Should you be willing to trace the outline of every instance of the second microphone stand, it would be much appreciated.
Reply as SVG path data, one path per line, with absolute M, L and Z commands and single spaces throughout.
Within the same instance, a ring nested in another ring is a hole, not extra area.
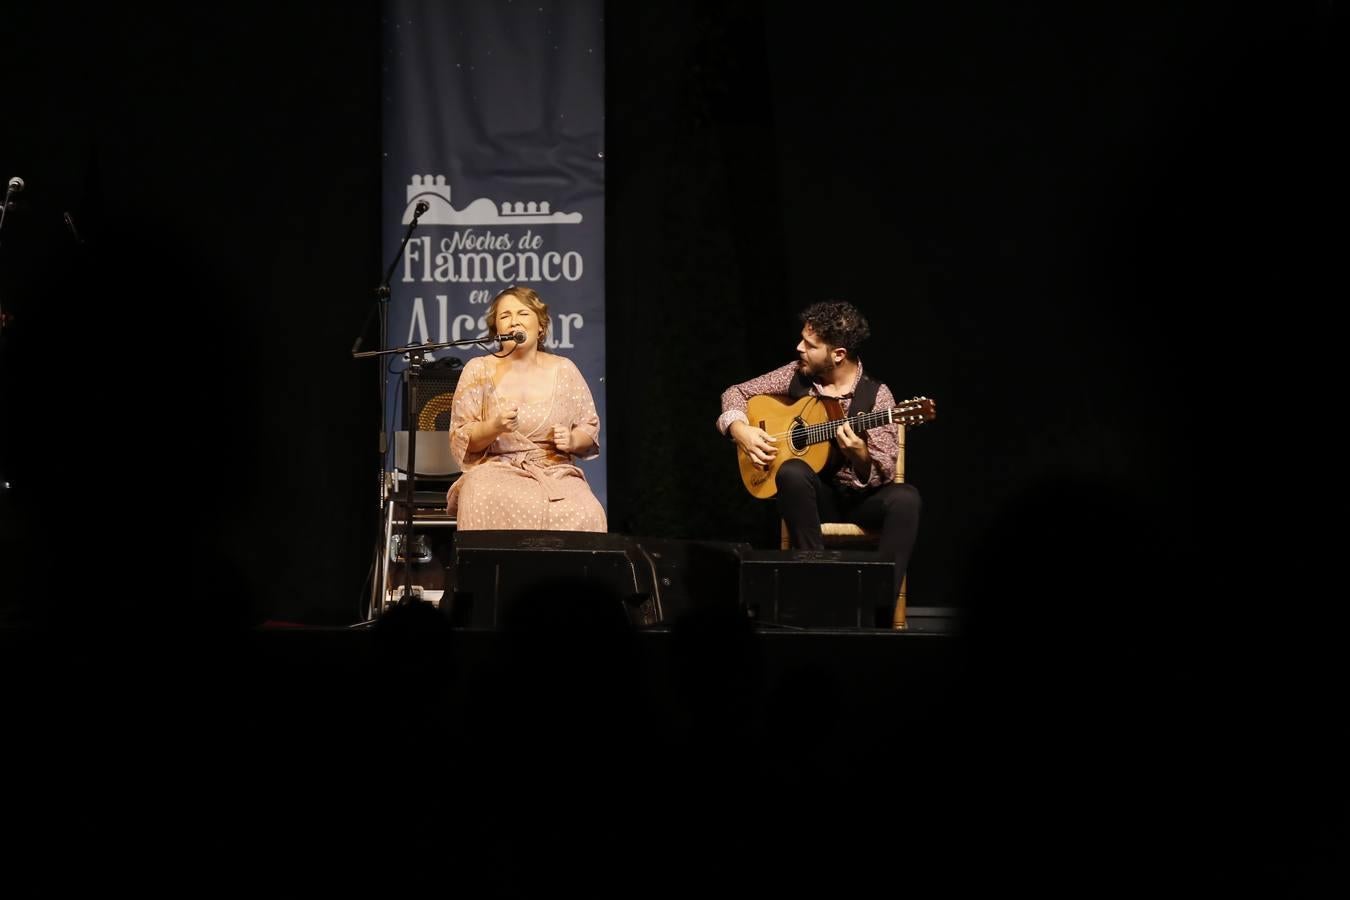
M 407 604 L 413 599 L 411 553 L 414 533 L 416 466 L 416 433 L 413 412 L 416 408 L 418 381 L 427 354 L 438 349 L 494 343 L 501 343 L 495 337 L 443 342 L 412 344 L 396 348 L 386 348 L 388 329 L 388 305 L 391 294 L 390 280 L 421 217 L 430 207 L 426 200 L 418 200 L 397 254 L 387 270 L 382 284 L 376 289 L 377 306 L 372 308 L 351 352 L 355 359 L 387 356 L 398 354 L 407 356 L 407 395 L 403 413 L 404 427 L 408 437 L 407 480 L 405 495 L 405 530 L 401 552 L 405 559 L 405 575 L 403 591 L 398 602 Z M 385 430 L 388 424 L 385 409 L 388 391 L 388 365 L 381 365 L 381 444 L 381 487 L 382 499 L 389 476 L 386 464 L 388 445 Z M 378 308 L 380 319 L 380 350 L 358 352 L 370 323 Z M 387 585 L 375 585 L 387 600 Z M 379 554 L 385 554 L 389 549 L 380 542 Z M 378 577 L 380 569 L 378 565 L 371 577 Z M 373 619 L 376 611 L 372 608 L 367 620 Z
M 407 355 L 406 381 L 407 395 L 402 417 L 405 431 L 408 435 L 406 468 L 407 474 L 404 496 L 404 533 L 401 552 L 405 557 L 403 591 L 397 602 L 404 605 L 413 599 L 411 553 L 414 537 L 416 465 L 416 421 L 414 411 L 417 407 L 418 386 L 422 368 L 425 364 L 427 354 L 439 349 L 475 345 L 499 343 L 498 339 L 487 337 L 454 341 L 421 343 L 395 348 L 353 353 L 353 358 L 381 357 L 396 354 Z M 377 590 L 388 589 L 377 584 Z

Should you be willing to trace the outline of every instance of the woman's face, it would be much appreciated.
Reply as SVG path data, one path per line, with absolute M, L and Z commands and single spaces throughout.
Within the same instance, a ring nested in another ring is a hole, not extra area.
M 521 347 L 528 348 L 537 346 L 539 340 L 540 323 L 537 314 L 515 296 L 507 294 L 498 302 L 495 312 L 495 321 L 492 326 L 496 335 L 508 335 L 514 333 L 523 333 L 524 339 L 522 343 L 504 342 L 502 347 L 514 350 Z

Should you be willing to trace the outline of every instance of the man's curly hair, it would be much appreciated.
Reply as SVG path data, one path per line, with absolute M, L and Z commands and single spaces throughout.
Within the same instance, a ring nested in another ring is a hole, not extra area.
M 868 323 L 862 314 L 852 304 L 841 301 L 826 301 L 813 304 L 801 312 L 800 317 L 804 325 L 809 326 L 828 346 L 844 348 L 849 358 L 854 358 L 857 349 L 870 335 Z

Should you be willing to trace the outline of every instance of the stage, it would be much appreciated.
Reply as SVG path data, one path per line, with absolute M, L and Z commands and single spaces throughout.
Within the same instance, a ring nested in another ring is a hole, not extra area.
M 277 868 L 316 882 L 370 876 L 386 888 L 412 878 L 471 896 L 538 895 L 565 882 L 592 895 L 684 895 L 711 883 L 790 893 L 851 893 L 882 878 L 949 888 L 1026 880 L 1037 884 L 1204 885 L 1253 844 L 1251 809 L 1283 814 L 1278 850 L 1251 878 L 1272 887 L 1295 886 L 1333 832 L 1280 782 L 1256 782 L 1233 798 L 1208 762 L 1232 751 L 1199 682 L 1175 680 L 1174 650 L 1161 631 L 1091 633 L 1044 608 L 1019 608 L 1017 620 L 911 613 L 909 630 L 769 627 L 717 606 L 656 626 L 633 626 L 624 611 L 563 596 L 551 611 L 515 616 L 501 629 L 459 628 L 429 603 L 397 605 L 369 626 L 321 627 L 276 623 L 246 629 L 208 628 L 166 608 L 162 618 L 76 619 L 0 629 L 0 669 L 5 681 L 11 819 L 25 824 L 15 852 L 56 863 L 75 845 L 89 865 L 124 864 L 150 846 L 157 856 L 238 875 Z M 1315 768 L 1283 773 L 1312 785 Z
M 148 844 L 198 864 L 248 866 L 266 857 L 331 875 L 346 863 L 393 857 L 402 878 L 434 859 L 444 885 L 497 896 L 505 883 L 542 890 L 563 872 L 587 871 L 586 893 L 627 888 L 658 895 L 723 872 L 774 885 L 789 875 L 784 861 L 804 839 L 816 858 L 795 871 L 829 863 L 840 852 L 874 854 L 862 830 L 802 837 L 813 812 L 851 807 L 856 798 L 919 790 L 929 773 L 897 762 L 892 750 L 913 742 L 910 729 L 937 716 L 961 679 L 960 637 L 937 630 L 799 629 L 759 626 L 717 608 L 651 627 L 633 626 L 621 611 L 563 598 L 556 613 L 514 618 L 502 629 L 459 628 L 425 602 L 395 606 L 367 627 L 320 627 L 275 623 L 243 630 L 203 630 L 169 618 L 103 626 L 0 629 L 5 679 L 17 698 L 8 711 L 17 768 L 34 790 L 32 820 L 65 828 L 97 857 Z M 121 820 L 131 810 L 149 823 L 130 832 Z

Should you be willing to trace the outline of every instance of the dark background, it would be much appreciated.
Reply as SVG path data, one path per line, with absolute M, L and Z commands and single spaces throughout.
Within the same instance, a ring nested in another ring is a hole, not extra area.
M 721 389 L 791 359 L 800 307 L 828 296 L 853 300 L 869 314 L 874 335 L 862 358 L 898 394 L 938 397 L 940 421 L 912 434 L 908 473 L 927 503 L 910 576 L 914 604 L 959 604 L 979 540 L 1010 502 L 1052 480 L 1116 492 L 1144 514 L 1151 537 L 1213 578 L 1248 578 L 1233 565 L 1270 549 L 1268 524 L 1249 527 L 1240 480 L 1294 474 L 1275 467 L 1299 404 L 1317 378 L 1288 378 L 1291 363 L 1319 364 L 1331 237 L 1325 219 L 1337 151 L 1331 114 L 1339 13 L 1324 3 L 1285 4 L 1278 15 L 1172 4 L 1069 8 L 972 3 L 876 11 L 862 4 L 807 17 L 767 3 L 619 5 L 607 14 L 607 108 L 611 530 L 636 535 L 775 542 L 773 509 L 742 492 L 728 446 L 713 430 Z M 378 469 L 374 366 L 347 357 L 383 271 L 376 220 L 379 179 L 378 8 L 242 5 L 131 18 L 108 10 L 75 17 L 36 6 L 18 11 L 5 61 L 6 123 L 0 161 L 29 184 L 0 236 L 4 307 L 16 317 L 3 343 L 6 578 L 65 592 L 114 573 L 144 592 L 215 592 L 227 617 L 339 623 L 357 619 L 372 554 Z M 1118 576 L 1148 583 L 1165 575 L 1148 559 L 1126 559 Z M 1050 545 L 1006 578 L 1025 582 L 1057 557 Z M 60 221 L 70 211 L 85 242 L 76 246 Z M 1290 459 L 1302 471 L 1319 440 Z M 1281 490 L 1249 500 L 1269 511 Z
M 713 430 L 722 388 L 790 360 L 802 305 L 837 296 L 865 309 L 874 335 L 862 358 L 900 396 L 936 396 L 941 418 L 911 435 L 908 471 L 926 503 L 911 572 L 911 603 L 975 605 L 981 678 L 998 685 L 979 727 L 947 736 L 954 761 L 966 735 L 1000 755 L 1038 722 L 1019 718 L 1029 697 L 1061 724 L 987 777 L 1010 788 L 1006 825 L 1039 802 L 1023 761 L 1052 772 L 1083 740 L 1075 716 L 1095 709 L 1093 737 L 1126 757 L 1096 772 L 1147 825 L 1118 829 L 1121 855 L 1164 832 L 1180 853 L 1196 838 L 1211 859 L 1265 858 L 1266 870 L 1343 852 L 1340 586 L 1322 570 L 1339 556 L 1338 416 L 1338 220 L 1343 198 L 1341 8 L 1321 1 L 1236 11 L 1217 4 L 836 4 L 804 14 L 769 2 L 612 4 L 606 15 L 610 530 L 635 535 L 774 543 L 774 511 L 743 493 L 727 442 Z M 0 174 L 28 182 L 0 235 L 0 301 L 15 318 L 0 348 L 0 557 L 5 623 L 54 622 L 94 635 L 65 649 L 101 672 L 158 646 L 144 684 L 127 675 L 85 703 L 115 732 L 121 687 L 161 685 L 165 666 L 217 671 L 217 660 L 183 637 L 271 620 L 342 625 L 359 619 L 376 526 L 378 399 L 374 369 L 348 356 L 380 278 L 378 7 L 246 3 L 131 14 L 33 5 L 7 13 Z M 46 710 L 27 665 L 14 664 L 6 686 Z M 1129 802 L 1143 760 L 1177 768 Z M 1187 820 L 1165 805 L 1179 795 L 1205 810 Z M 77 245 L 60 218 L 69 211 L 84 242 Z

